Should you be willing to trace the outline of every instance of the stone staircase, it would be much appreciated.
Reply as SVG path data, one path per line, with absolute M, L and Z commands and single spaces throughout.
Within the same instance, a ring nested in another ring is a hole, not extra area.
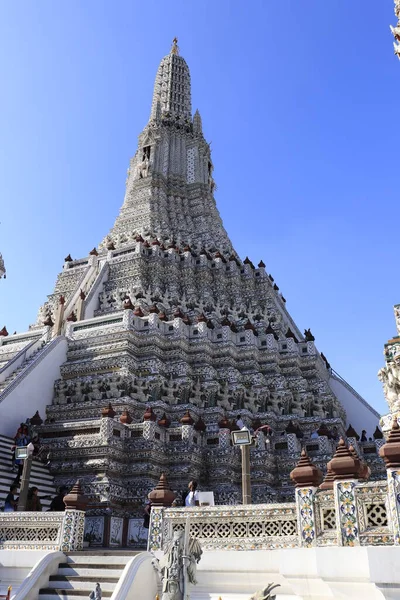
M 43 507 L 43 511 L 48 510 L 52 499 L 57 493 L 53 477 L 50 473 L 48 468 L 42 463 L 34 459 L 32 463 L 30 486 L 36 486 L 39 490 L 39 495 Z M 16 477 L 16 472 L 11 469 L 11 447 L 13 444 L 13 440 L 7 436 L 0 435 L 0 507 L 3 508 L 5 499 L 9 491 L 10 486 Z
M 57 574 L 50 576 L 48 587 L 39 590 L 39 600 L 54 600 L 58 599 L 69 600 L 80 600 L 84 598 L 88 598 L 96 583 L 100 583 L 103 598 L 110 598 L 128 561 L 139 552 L 121 551 L 98 551 L 71 552 L 67 556 L 67 562 L 60 563 Z
M 37 355 L 43 348 L 46 342 L 43 342 L 40 347 L 15 370 L 5 380 L 0 382 L 0 402 L 1 400 L 1 394 L 4 389 L 18 376 L 20 372 L 27 368 L 33 361 Z

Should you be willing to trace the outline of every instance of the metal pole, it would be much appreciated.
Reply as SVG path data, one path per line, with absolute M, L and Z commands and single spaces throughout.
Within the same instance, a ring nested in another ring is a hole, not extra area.
M 242 504 L 251 504 L 251 489 L 250 466 L 250 445 L 241 445 L 242 459 Z
M 20 492 L 17 509 L 19 511 L 25 511 L 30 480 L 31 467 L 32 463 L 32 454 L 29 454 L 25 460 L 24 458 L 24 463 L 21 481 Z

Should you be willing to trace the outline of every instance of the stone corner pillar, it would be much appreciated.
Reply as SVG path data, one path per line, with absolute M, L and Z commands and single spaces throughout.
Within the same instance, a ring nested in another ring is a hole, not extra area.
M 319 468 L 313 464 L 307 454 L 304 448 L 301 453 L 300 459 L 294 470 L 290 473 L 290 477 L 296 484 L 295 490 L 296 508 L 298 524 L 299 540 L 299 546 L 306 548 L 311 548 L 316 546 L 318 533 L 316 528 L 315 505 L 315 498 L 319 485 L 322 480 L 322 473 Z
M 265 450 L 266 448 L 266 446 L 265 435 L 263 431 L 258 431 L 256 434 L 256 441 L 257 449 L 260 450 Z
M 154 441 L 155 437 L 156 421 L 157 417 L 152 408 L 153 407 L 148 406 L 144 414 L 143 421 L 143 438 L 149 441 Z
M 301 444 L 295 433 L 287 433 L 286 436 L 288 453 L 296 453 L 300 452 L 301 448 Z
M 148 542 L 147 551 L 160 551 L 163 547 L 164 515 L 165 509 L 171 506 L 176 497 L 174 492 L 170 488 L 165 473 L 162 473 L 158 483 L 154 489 L 147 495 L 151 503 L 150 524 L 149 529 Z
M 337 541 L 339 546 L 356 546 L 360 545 L 360 531 L 358 514 L 355 493 L 355 489 L 358 484 L 358 476 L 361 464 L 359 460 L 346 445 L 341 437 L 334 456 L 327 466 L 331 471 L 333 478 L 337 534 Z
M 229 448 L 230 446 L 231 433 L 230 429 L 226 428 L 220 428 L 219 431 L 219 447 L 223 449 Z
M 115 412 L 110 402 L 107 407 L 103 408 L 101 411 L 100 438 L 103 445 L 108 443 L 113 434 L 114 424 L 114 420 Z
M 194 426 L 194 421 L 190 414 L 188 409 L 184 416 L 180 419 L 182 436 L 182 440 L 192 444 L 193 441 Z
M 389 511 L 389 522 L 393 535 L 394 545 L 400 545 L 400 428 L 397 419 L 393 419 L 392 426 L 386 443 L 380 448 L 379 453 L 385 462 L 387 471 L 388 499 Z
M 78 551 L 83 549 L 85 518 L 85 512 L 88 502 L 88 498 L 83 494 L 79 480 L 75 484 L 70 492 L 64 498 L 65 509 L 60 541 L 60 548 L 62 552 Z

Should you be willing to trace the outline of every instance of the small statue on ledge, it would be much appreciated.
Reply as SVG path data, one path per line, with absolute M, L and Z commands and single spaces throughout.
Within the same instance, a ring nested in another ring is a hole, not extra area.
M 189 583 L 194 585 L 197 583 L 196 578 L 196 565 L 200 560 L 202 552 L 199 542 L 194 538 L 189 537 L 187 544 L 187 555 L 185 555 L 185 532 L 182 530 L 174 532 L 172 540 L 166 544 L 163 557 L 160 561 L 158 568 L 162 579 L 162 596 L 161 600 L 186 600 L 189 598 L 188 589 L 185 590 L 185 580 Z
M 305 339 L 308 342 L 314 342 L 315 340 L 315 338 L 312 333 L 310 329 L 309 327 L 309 329 L 305 329 L 304 333 Z

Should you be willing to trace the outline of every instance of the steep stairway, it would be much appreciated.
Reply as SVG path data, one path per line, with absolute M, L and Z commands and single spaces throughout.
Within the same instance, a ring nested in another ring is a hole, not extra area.
M 3 381 L 0 382 L 0 402 L 1 400 L 1 394 L 4 389 L 18 376 L 21 371 L 25 369 L 31 364 L 38 354 L 42 349 L 45 344 L 44 340 L 40 347 L 28 358 L 14 371 Z
M 41 501 L 44 512 L 50 507 L 51 500 L 57 493 L 53 477 L 50 473 L 49 468 L 39 461 L 34 459 L 32 462 L 30 485 L 38 488 Z M 0 508 L 3 508 L 5 499 L 9 491 L 11 485 L 16 477 L 16 472 L 11 469 L 11 447 L 13 444 L 13 439 L 6 436 L 0 435 Z
M 96 583 L 100 583 L 103 598 L 110 598 L 128 561 L 140 552 L 120 551 L 110 551 L 88 551 L 68 553 L 66 562 L 60 563 L 57 574 L 50 576 L 48 586 L 39 590 L 39 600 L 54 600 L 59 599 L 68 600 L 79 600 L 89 597 L 90 592 L 94 590 Z

